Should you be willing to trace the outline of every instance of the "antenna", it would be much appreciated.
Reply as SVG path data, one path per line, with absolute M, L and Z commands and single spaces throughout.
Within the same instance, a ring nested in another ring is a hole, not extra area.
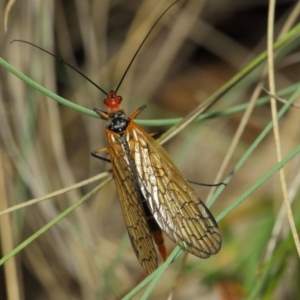
M 165 9 L 165 10 L 156 21 L 152 26 L 136 51 L 134 55 L 128 65 L 117 87 L 115 91 L 117 94 L 117 92 L 121 85 L 132 64 L 136 57 L 139 52 L 147 39 L 157 24 L 161 19 L 169 10 L 172 7 L 178 2 L 181 0 L 177 0 Z
M 139 46 L 131 60 L 128 65 L 115 91 L 116 94 L 121 85 L 124 80 L 125 77 L 133 63 L 137 55 L 140 51 L 145 42 L 157 24 L 161 19 L 176 3 L 180 1 L 181 0 L 177 0 L 167 7 L 165 10 L 155 22 Z M 11 43 L 15 42 L 19 42 L 23 43 L 28 44 L 48 54 L 67 65 L 69 67 L 82 76 L 93 85 L 96 87 L 103 93 L 107 96 L 108 94 L 107 92 L 89 78 L 83 73 L 79 70 L 61 58 L 42 48 L 30 42 L 24 40 L 14 39 Z
M 50 55 L 58 60 L 62 62 L 75 71 L 82 76 L 87 80 L 93 85 L 96 87 L 103 93 L 107 96 L 108 93 L 94 82 L 83 73 L 73 66 L 61 58 L 42 48 L 30 42 L 23 40 L 15 39 L 9 44 L 11 44 L 14 42 L 19 42 L 28 44 Z

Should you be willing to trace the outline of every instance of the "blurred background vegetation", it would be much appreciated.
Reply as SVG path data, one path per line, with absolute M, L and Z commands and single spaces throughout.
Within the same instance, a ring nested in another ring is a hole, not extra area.
M 153 120 L 153 125 L 146 130 L 150 132 L 165 131 L 168 127 L 155 127 L 155 120 L 186 116 L 266 48 L 268 1 L 189 0 L 179 2 L 161 20 L 137 57 L 119 91 L 123 98 L 123 107 L 128 114 L 143 104 L 147 104 L 147 108 L 138 118 Z M 86 108 L 105 109 L 103 103 L 104 95 L 74 71 L 45 53 L 22 43 L 9 44 L 14 38 L 29 41 L 59 56 L 80 70 L 107 91 L 115 88 L 134 53 L 156 19 L 172 1 L 130 0 L 58 1 L 16 1 L 8 15 L 7 32 L 3 31 L 6 1 L 0 0 L 1 9 L 0 44 L 0 56 L 37 83 L 65 98 Z M 120 299 L 146 277 L 136 258 L 128 240 L 115 186 L 112 181 L 98 193 L 8 261 L 12 265 L 0 269 L 0 299 L 8 298 L 8 289 L 14 290 L 9 299 Z M 224 245 L 219 254 L 204 261 L 190 255 L 181 270 L 181 257 L 169 267 L 152 292 L 150 299 L 166 299 L 172 290 L 176 299 L 296 299 L 299 294 L 299 259 L 284 211 L 279 179 L 276 174 L 220 222 Z M 110 169 L 110 165 L 90 156 L 90 151 L 106 146 L 105 122 L 65 107 L 44 96 L 1 67 L 0 98 L 1 210 L 74 184 Z M 198 182 L 213 183 L 235 133 L 243 117 L 243 112 L 192 123 L 164 145 L 186 178 Z M 96 186 L 96 182 L 38 204 L 1 216 L 1 256 L 7 253 Z M 210 210 L 216 217 L 276 163 L 274 138 L 271 131 L 233 178 Z M 271 119 L 270 107 L 268 103 L 255 108 L 222 176 L 221 181 L 233 170 L 234 166 Z M 300 71 L 298 39 L 294 39 L 285 49 L 276 63 L 276 86 L 279 91 L 298 83 Z M 262 79 L 263 86 L 269 88 L 261 67 L 232 88 L 210 111 L 224 111 L 241 103 L 248 103 L 257 84 Z M 279 123 L 284 157 L 300 142 L 300 109 L 291 108 Z M 277 1 L 275 27 L 276 38 L 289 21 L 293 27 L 299 20 L 299 1 L 281 0 Z M 296 225 L 299 230 L 299 154 L 285 169 Z M 195 185 L 196 190 L 204 201 L 211 189 Z M 168 252 L 175 246 L 166 238 Z

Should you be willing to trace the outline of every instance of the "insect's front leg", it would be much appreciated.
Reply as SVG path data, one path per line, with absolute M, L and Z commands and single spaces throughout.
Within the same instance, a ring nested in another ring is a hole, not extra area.
M 100 110 L 96 108 L 92 109 L 101 117 L 106 120 L 110 119 L 109 118 L 108 113 L 104 111 Z
M 92 151 L 91 154 L 93 156 L 104 161 L 111 163 L 111 160 L 107 158 L 103 157 L 97 154 L 100 154 L 98 153 L 108 152 L 108 148 L 106 147 L 104 148 L 102 148 Z

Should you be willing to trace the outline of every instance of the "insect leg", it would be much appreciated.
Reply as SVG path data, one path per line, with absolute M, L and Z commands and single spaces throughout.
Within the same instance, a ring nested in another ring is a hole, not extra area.
M 132 113 L 129 117 L 129 119 L 135 119 L 146 107 L 145 103 L 144 105 L 141 106 Z
M 155 139 L 159 138 L 162 134 L 162 132 L 156 132 L 154 133 L 148 134 Z
M 208 187 L 219 186 L 224 185 L 226 188 L 227 184 L 227 183 L 222 182 L 214 184 L 208 184 L 194 181 L 190 180 L 187 180 L 187 182 L 193 184 L 203 186 L 210 186 Z
M 105 119 L 108 120 L 109 118 L 108 114 L 107 113 L 107 112 L 100 110 L 96 108 L 92 109 L 100 116 Z
M 108 148 L 106 147 L 107 148 L 102 148 L 92 151 L 91 154 L 93 156 L 104 161 L 111 163 L 111 160 L 106 158 L 99 155 L 97 154 L 99 153 L 108 152 Z

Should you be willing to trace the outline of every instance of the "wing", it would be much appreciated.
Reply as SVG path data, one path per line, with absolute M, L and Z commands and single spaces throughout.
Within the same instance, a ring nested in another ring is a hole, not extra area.
M 148 205 L 154 217 L 161 228 L 173 241 L 189 252 L 201 258 L 206 258 L 213 254 L 217 253 L 221 247 L 221 236 L 216 221 L 208 209 L 189 185 L 163 148 L 150 136 L 131 120 L 126 132 L 130 136 L 132 143 L 130 147 L 131 155 L 134 159 L 138 174 L 143 179 L 139 183 L 142 194 L 147 199 Z
M 141 265 L 148 273 L 152 273 L 157 268 L 158 264 L 157 254 L 153 242 L 152 236 L 149 230 L 142 206 L 140 201 L 142 196 L 132 170 L 130 163 L 130 158 L 122 146 L 120 136 L 109 131 L 106 131 L 109 144 L 109 150 L 113 172 L 121 207 L 129 236 L 136 255 Z

